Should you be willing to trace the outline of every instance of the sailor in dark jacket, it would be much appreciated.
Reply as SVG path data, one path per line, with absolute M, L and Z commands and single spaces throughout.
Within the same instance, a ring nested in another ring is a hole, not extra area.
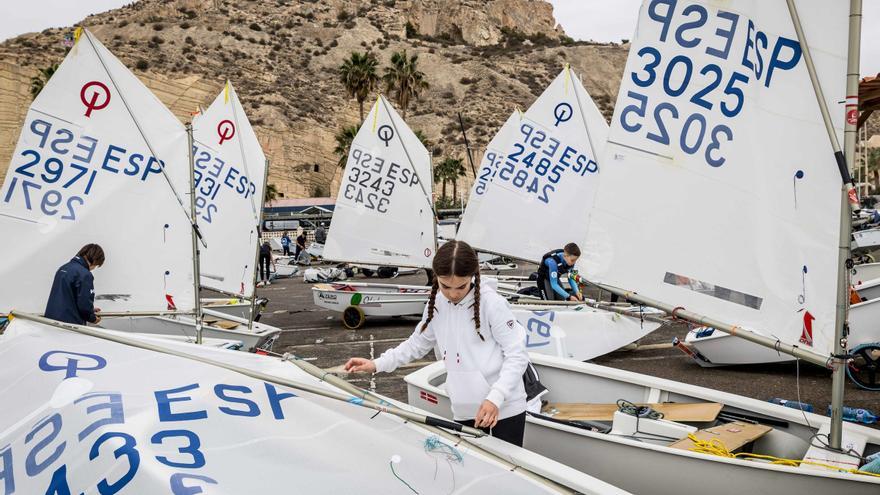
M 102 248 L 96 244 L 88 244 L 81 249 L 73 259 L 58 269 L 55 276 L 45 312 L 45 317 L 64 322 L 82 325 L 89 323 L 98 323 L 102 319 L 96 313 L 101 310 L 94 307 L 94 290 L 92 270 L 104 264 L 105 258 Z

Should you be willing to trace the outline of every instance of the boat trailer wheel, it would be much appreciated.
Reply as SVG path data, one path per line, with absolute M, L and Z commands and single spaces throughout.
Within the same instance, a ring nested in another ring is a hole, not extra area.
M 880 391 L 880 343 L 858 345 L 851 353 L 853 358 L 849 363 L 847 367 L 847 376 L 859 387 L 867 390 L 876 391 Z
M 351 329 L 357 329 L 363 326 L 365 322 L 365 315 L 362 309 L 357 306 L 348 306 L 343 312 L 343 323 L 346 328 Z

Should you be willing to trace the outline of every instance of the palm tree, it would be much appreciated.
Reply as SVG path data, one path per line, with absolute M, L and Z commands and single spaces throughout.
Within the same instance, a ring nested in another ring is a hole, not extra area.
M 265 200 L 270 206 L 278 197 L 278 190 L 276 185 L 271 183 L 267 183 L 265 190 Z
M 421 130 L 415 130 L 414 133 L 415 135 L 426 149 L 431 149 L 432 145 L 433 144 Z
M 441 195 L 444 200 L 447 198 L 446 190 L 447 181 L 451 181 L 453 185 L 453 203 L 457 196 L 457 178 L 465 175 L 465 169 L 461 159 L 447 158 L 434 169 L 434 181 L 442 183 L 442 189 Z
M 30 94 L 35 98 L 42 90 L 45 85 L 54 74 L 58 68 L 60 64 L 53 64 L 45 68 L 39 69 L 38 73 L 31 78 Z
M 335 137 L 337 144 L 336 149 L 335 147 L 334 152 L 339 157 L 338 164 L 339 167 L 345 167 L 350 148 L 353 141 L 359 130 L 357 126 L 342 127 Z
M 422 91 L 428 88 L 429 84 L 425 80 L 425 74 L 417 69 L 418 54 L 407 57 L 406 50 L 391 54 L 391 67 L 386 67 L 383 79 L 387 92 L 395 95 L 396 102 L 402 110 L 402 116 L 405 120 L 408 106 L 413 99 L 418 99 Z
M 378 62 L 374 54 L 370 52 L 362 53 L 356 52 L 352 52 L 350 58 L 345 60 L 339 68 L 340 78 L 348 94 L 357 100 L 359 106 L 361 122 L 364 120 L 364 102 L 375 88 L 379 78 L 376 72 Z

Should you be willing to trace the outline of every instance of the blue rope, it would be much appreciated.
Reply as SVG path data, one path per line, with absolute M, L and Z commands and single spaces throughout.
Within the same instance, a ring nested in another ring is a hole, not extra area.
M 463 455 L 454 447 L 442 442 L 438 436 L 432 435 L 425 440 L 424 447 L 425 451 L 429 453 L 438 452 L 446 456 L 448 460 L 463 463 Z

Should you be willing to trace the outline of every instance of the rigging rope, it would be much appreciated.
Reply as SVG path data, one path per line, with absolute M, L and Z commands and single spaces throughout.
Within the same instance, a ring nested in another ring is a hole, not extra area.
M 699 439 L 693 434 L 688 434 L 688 438 L 694 443 L 694 447 L 689 450 L 699 453 L 714 455 L 722 457 L 740 459 L 753 459 L 770 461 L 771 464 L 795 467 L 803 465 L 808 465 L 826 468 L 836 471 L 875 477 L 880 478 L 880 474 L 864 471 L 857 468 L 844 468 L 832 465 L 814 461 L 781 458 L 775 456 L 746 453 L 746 452 L 734 454 L 727 448 L 721 440 L 714 438 L 708 441 Z

